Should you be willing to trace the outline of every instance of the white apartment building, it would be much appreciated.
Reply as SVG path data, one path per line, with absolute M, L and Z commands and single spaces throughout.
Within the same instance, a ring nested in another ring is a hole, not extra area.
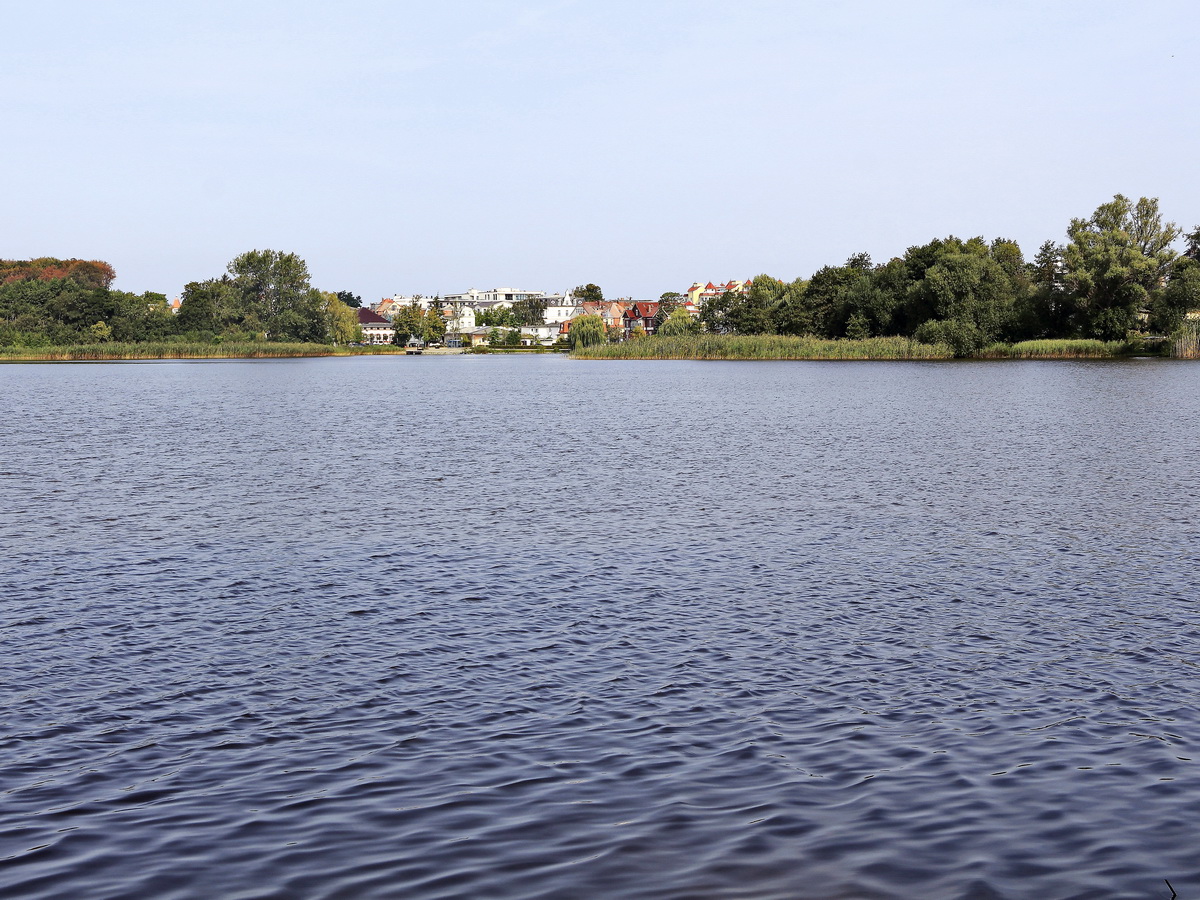
M 488 304 L 492 306 L 510 306 L 515 302 L 534 298 L 541 299 L 546 297 L 545 291 L 538 291 L 520 290 L 509 287 L 504 287 L 487 290 L 480 290 L 472 288 L 462 294 L 448 294 L 441 298 L 445 302 L 469 303 L 473 304 Z

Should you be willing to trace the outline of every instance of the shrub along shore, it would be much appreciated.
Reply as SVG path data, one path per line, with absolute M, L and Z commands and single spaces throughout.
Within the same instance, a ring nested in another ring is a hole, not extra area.
M 885 337 L 856 340 L 764 335 L 697 334 L 676 336 L 649 336 L 615 344 L 608 343 L 576 348 L 572 354 L 576 359 L 749 360 L 947 360 L 956 355 L 948 344 L 929 344 L 902 337 Z M 1137 355 L 1147 352 L 1143 346 L 1122 341 L 1072 340 L 1029 340 L 1015 344 L 992 344 L 970 358 L 983 359 L 1102 359 Z

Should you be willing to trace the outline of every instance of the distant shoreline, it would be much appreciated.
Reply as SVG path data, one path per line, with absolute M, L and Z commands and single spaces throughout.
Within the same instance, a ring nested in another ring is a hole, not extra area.
M 577 348 L 569 356 L 576 360 L 876 361 L 1015 360 L 1052 360 L 1115 359 L 1152 356 L 1168 357 L 1161 345 L 1122 341 L 1072 340 L 1047 340 L 991 345 L 977 352 L 957 357 L 948 344 L 925 344 L 903 337 L 834 340 L 792 336 L 704 334 L 672 337 L 654 336 Z M 357 347 L 286 343 L 231 343 L 222 345 L 148 342 L 141 344 L 107 344 L 30 348 L 0 348 L 0 362 L 54 362 L 255 359 L 282 359 L 410 355 L 403 346 L 373 345 Z M 561 351 L 526 348 L 494 348 L 481 355 L 539 355 Z M 423 355 L 476 355 L 468 348 L 435 348 L 422 350 Z
M 369 345 L 358 347 L 295 343 L 245 343 L 207 344 L 146 342 L 140 343 L 83 345 L 29 348 L 0 348 L 0 362 L 38 362 L 237 359 L 305 358 L 367 356 L 403 356 L 408 354 L 404 347 L 393 345 Z M 428 355 L 452 355 L 463 352 L 455 348 L 423 350 Z

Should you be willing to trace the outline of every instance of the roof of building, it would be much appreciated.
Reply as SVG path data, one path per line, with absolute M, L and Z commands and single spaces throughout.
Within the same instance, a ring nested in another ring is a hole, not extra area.
M 624 314 L 632 318 L 648 318 L 653 317 L 657 314 L 660 304 L 656 301 L 640 301 L 635 303 Z
M 357 308 L 358 325 L 392 325 L 388 320 L 374 311 L 364 308 Z

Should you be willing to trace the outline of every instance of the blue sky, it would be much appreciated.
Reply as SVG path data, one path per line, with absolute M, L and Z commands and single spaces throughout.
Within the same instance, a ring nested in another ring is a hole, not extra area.
M 0 2 L 5 38 L 1 54 L 0 257 L 99 257 L 115 265 L 120 289 L 177 294 L 186 282 L 220 275 L 232 257 L 251 248 L 293 251 L 307 259 L 316 286 L 377 298 L 399 292 L 442 293 L 503 285 L 556 291 L 596 281 L 608 296 L 655 297 L 693 282 L 770 274 L 790 280 L 864 250 L 879 262 L 945 234 L 1015 237 L 1029 255 L 1115 194 L 1158 196 L 1165 216 L 1188 228 L 1200 222 L 1200 184 L 1193 174 L 1200 141 L 1200 47 L 1193 4 L 1180 1 L 898 2 L 475 0 L 432 2 L 93 2 Z

